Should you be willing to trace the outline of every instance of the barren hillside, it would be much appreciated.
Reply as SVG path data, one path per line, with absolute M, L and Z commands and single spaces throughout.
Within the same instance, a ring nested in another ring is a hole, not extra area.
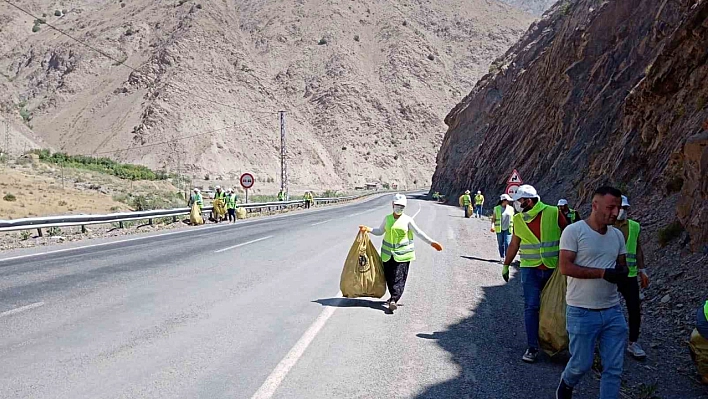
M 533 18 L 502 3 L 483 0 L 395 1 L 356 0 L 240 1 L 201 0 L 197 1 L 101 0 L 48 1 L 36 0 L 15 3 L 83 42 L 103 52 L 106 57 L 40 23 L 33 34 L 34 19 L 5 3 L 0 3 L 0 86 L 0 104 L 17 131 L 38 136 L 56 149 L 77 153 L 107 155 L 119 160 L 185 172 L 200 178 L 205 174 L 227 178 L 250 170 L 261 184 L 277 185 L 279 174 L 279 133 L 277 110 L 286 110 L 292 188 L 343 188 L 369 181 L 399 182 L 403 187 L 429 183 L 444 130 L 443 115 L 486 73 L 492 60 L 505 51 L 526 29 Z

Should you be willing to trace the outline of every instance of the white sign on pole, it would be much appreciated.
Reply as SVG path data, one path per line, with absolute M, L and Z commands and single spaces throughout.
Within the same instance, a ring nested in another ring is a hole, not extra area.
M 240 178 L 240 182 L 243 188 L 246 189 L 251 189 L 254 184 L 255 180 L 253 176 L 249 173 L 244 173 Z

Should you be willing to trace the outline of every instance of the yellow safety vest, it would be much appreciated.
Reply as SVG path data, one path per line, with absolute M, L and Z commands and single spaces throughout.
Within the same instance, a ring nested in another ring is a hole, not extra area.
M 533 210 L 537 212 L 540 208 L 541 218 L 541 240 L 538 239 L 529 228 L 525 219 L 524 221 L 524 213 L 519 213 L 514 216 L 514 234 L 521 238 L 521 243 L 519 252 L 521 260 L 520 267 L 537 267 L 542 264 L 551 269 L 556 268 L 558 264 L 561 230 L 558 224 L 558 216 L 559 212 L 558 208 L 552 206 L 548 206 L 539 201 L 535 206 Z M 532 217 L 528 222 L 533 221 Z
M 497 205 L 494 209 L 495 217 L 495 232 L 499 233 L 502 231 L 501 224 L 501 220 L 503 211 L 501 205 Z M 513 231 L 513 217 L 512 217 L 509 222 L 509 232 Z
M 214 199 L 222 199 L 222 200 L 226 197 L 225 192 L 221 191 L 223 192 L 216 192 L 215 195 Z
M 637 255 L 638 239 L 641 228 L 639 223 L 633 220 L 628 220 L 628 235 L 626 243 L 627 254 L 626 256 L 627 264 L 629 268 L 629 277 L 636 277 L 638 272 L 637 267 Z
M 575 223 L 577 220 L 577 214 L 575 210 L 574 209 L 570 209 L 569 212 L 569 218 L 568 222 L 571 223 Z
M 235 209 L 236 207 L 236 195 L 234 194 L 235 195 L 230 195 L 226 197 L 226 203 L 227 209 Z
M 707 321 L 708 319 L 708 302 L 707 300 L 704 306 L 704 313 Z
M 476 195 L 475 196 L 475 204 L 478 205 L 482 205 L 484 201 L 484 196 L 480 194 Z
M 465 193 L 462 197 L 461 195 L 461 200 L 462 206 L 469 206 L 471 203 L 471 199 L 470 195 L 466 194 Z
M 381 249 L 381 257 L 384 262 L 388 261 L 393 257 L 396 262 L 409 262 L 415 260 L 414 236 L 413 231 L 408 229 L 411 218 L 406 215 L 402 215 L 397 219 L 391 214 L 386 217 L 385 232 Z

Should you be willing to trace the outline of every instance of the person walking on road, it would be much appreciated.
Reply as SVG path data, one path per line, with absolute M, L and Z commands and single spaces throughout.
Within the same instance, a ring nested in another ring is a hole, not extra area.
M 470 194 L 470 190 L 466 190 L 463 195 L 459 198 L 459 204 L 464 210 L 464 217 L 466 218 L 470 218 L 472 213 L 472 200 Z
M 571 224 L 581 220 L 579 213 L 576 210 L 569 208 L 567 199 L 559 199 L 557 206 L 563 214 L 570 225 Z
M 314 198 L 312 192 L 308 191 L 304 194 L 305 206 L 306 210 L 310 208 L 314 201 Z
M 412 217 L 404 214 L 408 199 L 402 194 L 395 194 L 392 204 L 394 212 L 386 217 L 377 229 L 362 225 L 358 226 L 361 232 L 368 232 L 377 236 L 384 236 L 381 249 L 381 256 L 388 289 L 391 296 L 387 302 L 389 311 L 393 312 L 397 309 L 397 305 L 404 291 L 410 264 L 415 259 L 414 236 L 418 236 L 426 243 L 430 245 L 438 251 L 442 251 L 442 245 L 428 236 L 417 226 Z
M 556 394 L 556 399 L 571 399 L 574 388 L 593 365 L 595 349 L 598 342 L 602 366 L 600 385 L 600 399 L 615 399 L 619 398 L 624 355 L 628 329 L 619 301 L 617 284 L 627 278 L 629 271 L 627 264 L 625 240 L 621 231 L 613 227 L 621 208 L 621 192 L 615 188 L 604 186 L 593 192 L 592 211 L 588 219 L 568 226 L 562 234 L 560 246 L 560 272 L 567 276 L 566 313 L 566 324 L 569 337 L 569 349 L 571 356 L 562 375 Z
M 481 191 L 477 191 L 477 193 L 474 198 L 475 206 L 475 217 L 477 218 L 481 218 L 482 216 L 482 212 L 484 201 L 485 200 L 483 196 Z
M 524 316 L 528 347 L 522 358 L 523 362 L 532 363 L 536 361 L 539 353 L 539 316 L 541 292 L 552 275 L 553 271 L 558 265 L 559 243 L 562 231 L 568 223 L 557 207 L 546 205 L 540 199 L 535 188 L 529 185 L 521 185 L 513 196 L 515 209 L 518 213 L 513 218 L 514 227 L 512 240 L 507 251 L 502 272 L 502 276 L 507 283 L 509 279 L 509 266 L 520 251 L 520 269 L 524 298 Z
M 230 189 L 226 198 L 226 206 L 228 214 L 228 221 L 234 223 L 236 220 L 236 216 L 235 212 L 236 208 L 237 197 L 233 189 Z
M 646 271 L 643 253 L 639 238 L 641 227 L 639 223 L 626 217 L 629 211 L 630 205 L 627 197 L 623 195 L 622 198 L 621 209 L 614 226 L 621 231 L 624 237 L 626 245 L 627 253 L 626 257 L 629 270 L 628 278 L 618 283 L 618 288 L 619 292 L 624 298 L 626 303 L 629 316 L 629 343 L 627 347 L 627 352 L 635 358 L 641 360 L 646 359 L 646 354 L 639 344 L 638 340 L 640 333 L 641 317 L 639 284 L 641 284 L 641 288 L 647 288 L 649 284 L 649 278 Z
M 511 241 L 511 237 L 513 230 L 513 222 L 514 210 L 512 206 L 510 205 L 511 199 L 507 194 L 502 194 L 499 203 L 495 206 L 491 221 L 491 232 L 495 232 L 497 236 L 498 246 L 502 264 L 504 262 L 507 250 Z

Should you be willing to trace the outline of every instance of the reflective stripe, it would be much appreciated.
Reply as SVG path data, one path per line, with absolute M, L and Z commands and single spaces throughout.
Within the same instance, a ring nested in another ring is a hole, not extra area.
M 382 246 L 386 246 L 390 248 L 394 248 L 394 249 L 406 247 L 410 245 L 412 246 L 413 245 L 413 241 L 411 240 L 403 242 L 399 244 L 393 244 L 388 242 L 384 240 L 382 243 Z
M 534 249 L 549 248 L 556 247 L 560 245 L 560 241 L 554 241 L 552 242 L 546 242 L 535 244 L 524 244 L 520 245 L 520 249 L 526 249 L 530 250 Z
M 559 256 L 559 251 L 554 251 L 552 252 L 544 252 L 543 254 L 539 253 L 520 253 L 520 258 L 523 259 L 535 259 L 550 258 Z

